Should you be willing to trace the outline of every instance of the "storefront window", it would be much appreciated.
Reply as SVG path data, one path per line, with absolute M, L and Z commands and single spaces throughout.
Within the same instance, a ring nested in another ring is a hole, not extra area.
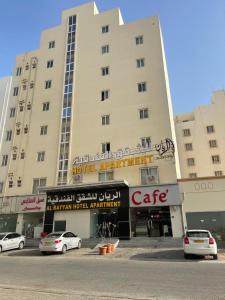
M 27 213 L 23 215 L 23 225 L 22 234 L 26 236 L 26 238 L 40 238 L 40 235 L 43 230 L 43 213 Z

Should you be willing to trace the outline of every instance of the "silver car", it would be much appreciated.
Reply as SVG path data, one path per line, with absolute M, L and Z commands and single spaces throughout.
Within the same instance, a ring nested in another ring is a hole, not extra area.
M 0 252 L 7 250 L 16 249 L 23 249 L 25 244 L 25 236 L 19 234 L 15 232 L 9 232 L 5 233 L 0 233 Z
M 63 254 L 68 250 L 74 248 L 81 248 L 81 238 L 69 231 L 64 231 L 66 232 L 53 232 L 49 234 L 44 238 L 40 240 L 39 248 L 42 254 L 45 254 L 51 252 L 58 252 Z

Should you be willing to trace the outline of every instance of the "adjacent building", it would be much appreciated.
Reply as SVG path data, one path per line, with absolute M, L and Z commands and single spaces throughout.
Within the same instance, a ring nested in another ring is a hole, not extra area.
M 176 116 L 175 121 L 176 130 L 181 172 L 181 179 L 179 181 L 179 185 L 183 201 L 183 207 L 185 214 L 184 222 L 188 228 L 199 228 L 208 229 L 215 233 L 216 232 L 221 239 L 225 240 L 225 225 L 224 221 L 225 211 L 225 163 L 224 159 L 225 155 L 225 123 L 224 119 L 225 105 L 225 91 L 221 90 L 213 93 L 211 101 L 211 104 L 197 107 L 193 112 L 183 114 Z
M 4 182 L 3 203 L 8 203 L 9 211 L 2 211 L 2 215 L 11 212 L 15 217 L 14 228 L 31 236 L 37 236 L 42 229 L 48 232 L 54 230 L 73 230 L 84 238 L 100 236 L 117 236 L 124 238 L 141 235 L 152 236 L 181 236 L 183 232 L 181 201 L 177 184 L 177 175 L 179 178 L 179 162 L 177 158 L 176 141 L 168 77 L 160 23 L 158 17 L 151 17 L 125 24 L 119 9 L 99 13 L 94 2 L 63 11 L 61 25 L 42 31 L 39 49 L 17 56 L 12 82 L 11 103 L 15 103 L 14 127 L 11 143 L 11 151 L 6 164 L 1 166 L 1 170 L 7 170 L 7 178 Z

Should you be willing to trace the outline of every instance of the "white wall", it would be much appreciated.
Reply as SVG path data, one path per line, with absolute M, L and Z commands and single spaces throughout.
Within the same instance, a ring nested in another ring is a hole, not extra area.
M 76 234 L 80 236 L 82 238 L 89 238 L 90 236 L 90 210 L 78 210 L 80 211 L 55 212 L 54 215 L 54 221 L 65 220 L 66 220 L 66 229 L 67 231 L 71 231 Z

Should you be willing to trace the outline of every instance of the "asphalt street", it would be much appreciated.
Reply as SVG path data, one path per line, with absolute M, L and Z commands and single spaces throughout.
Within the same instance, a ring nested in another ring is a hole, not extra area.
M 79 299 L 113 299 L 213 299 L 225 299 L 225 263 L 212 261 L 157 261 L 118 259 L 107 259 L 103 257 L 86 257 L 84 258 L 58 255 L 40 256 L 4 256 L 0 255 L 0 294 L 1 300 L 10 299 Z

